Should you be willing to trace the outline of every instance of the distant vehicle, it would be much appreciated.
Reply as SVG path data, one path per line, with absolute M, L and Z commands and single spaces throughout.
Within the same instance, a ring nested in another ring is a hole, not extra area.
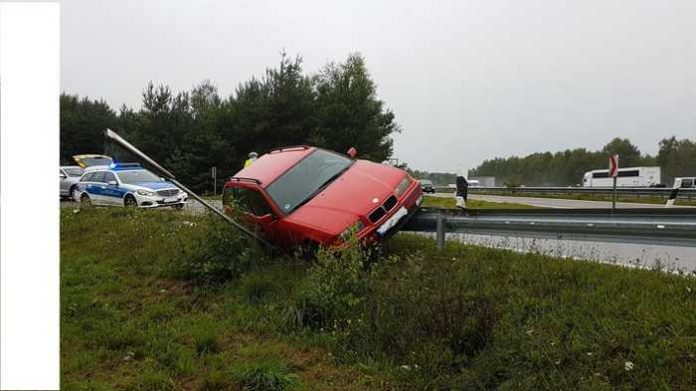
M 59 189 L 59 193 L 61 198 L 68 197 L 72 197 L 71 191 L 73 187 L 80 179 L 80 178 L 84 172 L 84 168 L 77 166 L 60 166 L 59 169 L 59 183 L 60 181 Z
M 679 177 L 674 179 L 674 183 L 673 188 L 691 189 L 696 188 L 696 177 Z
M 654 187 L 660 184 L 661 180 L 661 172 L 660 167 L 656 166 L 650 167 L 637 167 L 619 168 L 617 178 L 617 187 Z M 608 168 L 602 170 L 594 170 L 586 172 L 583 176 L 582 183 L 583 187 L 613 187 L 613 178 L 609 176 Z
M 468 178 L 470 185 L 472 181 L 476 181 L 480 183 L 480 187 L 495 187 L 496 185 L 496 177 L 492 176 L 472 176 Z
M 429 180 L 425 179 L 420 179 L 419 181 L 421 189 L 424 193 L 435 193 L 435 190 L 433 182 Z
M 392 166 L 355 158 L 354 148 L 348 156 L 324 149 L 308 146 L 295 146 L 271 150 L 258 158 L 254 163 L 235 174 L 225 185 L 223 195 L 223 206 L 226 213 L 240 216 L 276 244 L 288 248 L 299 246 L 306 250 L 305 254 L 311 254 L 311 250 L 320 246 L 342 246 L 353 232 L 361 242 L 367 243 L 381 240 L 396 232 L 416 211 L 423 199 L 421 187 L 406 171 Z
M 97 205 L 151 208 L 171 206 L 176 209 L 183 208 L 187 201 L 187 194 L 171 183 L 159 177 L 153 173 L 143 168 L 136 163 L 113 164 L 106 166 L 90 167 L 83 175 L 75 186 L 73 192 L 75 200 L 79 200 L 84 205 Z
M 479 181 L 477 180 L 472 179 L 467 181 L 469 187 L 482 187 Z

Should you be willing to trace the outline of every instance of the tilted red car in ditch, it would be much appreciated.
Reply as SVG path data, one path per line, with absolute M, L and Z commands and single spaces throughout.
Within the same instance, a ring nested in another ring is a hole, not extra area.
M 320 148 L 307 146 L 296 146 L 271 150 L 237 173 L 224 185 L 223 204 L 227 214 L 241 214 L 271 241 L 284 247 L 301 246 L 340 246 L 353 231 L 362 242 L 373 242 L 384 238 L 395 232 L 415 212 L 422 201 L 422 191 L 420 185 L 403 170 L 391 166 L 358 159 Z

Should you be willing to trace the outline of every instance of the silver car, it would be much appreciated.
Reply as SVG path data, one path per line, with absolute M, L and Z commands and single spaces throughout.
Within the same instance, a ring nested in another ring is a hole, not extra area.
M 73 198 L 74 185 L 79 182 L 80 178 L 84 172 L 84 168 L 77 166 L 59 166 L 60 186 L 60 198 Z

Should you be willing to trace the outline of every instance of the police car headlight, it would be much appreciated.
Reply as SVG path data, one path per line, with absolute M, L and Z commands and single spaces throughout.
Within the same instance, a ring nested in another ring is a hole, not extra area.
M 361 220 L 357 220 L 356 222 L 342 232 L 339 237 L 341 241 L 345 242 L 346 241 L 353 235 L 358 233 L 365 227 L 362 221 Z
M 154 192 L 147 190 L 137 190 L 137 194 L 144 196 L 154 196 L 155 194 Z
M 395 189 L 395 193 L 397 197 L 401 197 L 405 192 L 411 183 L 411 178 L 407 176 L 403 179 Z

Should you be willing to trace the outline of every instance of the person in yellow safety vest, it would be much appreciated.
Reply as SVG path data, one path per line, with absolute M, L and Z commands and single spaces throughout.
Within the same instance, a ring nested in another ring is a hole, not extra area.
M 249 158 L 245 161 L 244 165 L 244 169 L 248 167 L 257 159 L 258 155 L 256 152 L 250 152 L 248 156 Z

